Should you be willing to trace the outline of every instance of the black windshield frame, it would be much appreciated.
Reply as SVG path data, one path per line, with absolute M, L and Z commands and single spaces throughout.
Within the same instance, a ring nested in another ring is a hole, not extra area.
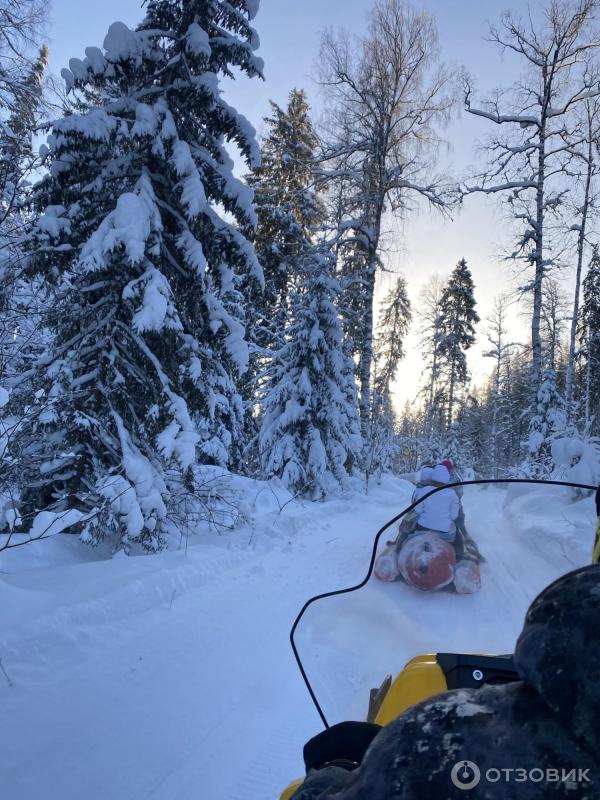
M 578 489 L 594 493 L 599 490 L 597 486 L 566 481 L 519 478 L 507 478 L 505 479 L 481 479 L 451 483 L 436 487 L 405 508 L 381 527 L 375 536 L 371 554 L 371 558 L 366 576 L 360 583 L 353 586 L 324 593 L 311 597 L 304 605 L 293 623 L 290 633 L 290 642 L 296 662 L 312 701 L 326 730 L 330 726 L 319 702 L 303 665 L 295 640 L 295 635 L 297 628 L 309 607 L 318 601 L 330 597 L 342 595 L 358 591 L 366 586 L 372 576 L 377 555 L 377 551 L 381 537 L 389 528 L 413 510 L 427 498 L 445 489 L 476 485 L 500 485 L 521 484 L 557 486 Z

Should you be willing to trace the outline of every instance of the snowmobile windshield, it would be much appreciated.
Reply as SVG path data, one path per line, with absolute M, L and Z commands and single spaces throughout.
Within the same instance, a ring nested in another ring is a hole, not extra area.
M 386 675 L 396 676 L 413 657 L 426 654 L 512 654 L 527 608 L 534 597 L 555 578 L 591 561 L 596 517 L 593 488 L 572 484 L 492 481 L 457 485 L 432 494 L 405 481 L 397 508 L 382 509 L 382 519 L 392 520 L 379 530 L 350 530 L 331 544 L 331 585 L 322 587 L 325 594 L 308 601 L 292 629 L 292 645 L 310 692 L 325 724 L 367 718 L 370 690 L 380 686 Z M 413 499 L 421 499 L 414 509 Z

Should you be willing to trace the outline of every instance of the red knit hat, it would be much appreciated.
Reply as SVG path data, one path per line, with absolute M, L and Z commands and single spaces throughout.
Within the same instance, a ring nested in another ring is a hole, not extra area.
M 445 459 L 440 463 L 444 466 L 449 470 L 453 470 L 454 468 L 454 464 L 451 459 Z

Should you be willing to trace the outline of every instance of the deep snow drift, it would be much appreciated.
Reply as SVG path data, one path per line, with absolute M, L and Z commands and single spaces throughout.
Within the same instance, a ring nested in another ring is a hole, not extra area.
M 288 640 L 290 625 L 304 601 L 311 595 L 356 583 L 364 577 L 375 531 L 406 504 L 413 486 L 387 477 L 366 496 L 359 493 L 323 504 L 293 502 L 281 488 L 235 478 L 236 489 L 244 494 L 250 523 L 224 535 L 200 533 L 174 550 L 154 556 L 108 558 L 108 549 L 85 548 L 72 537 L 60 536 L 0 554 L 0 695 L 4 722 L 0 736 L 2 794 L 11 800 L 109 800 L 264 800 L 275 797 L 292 778 L 302 773 L 301 745 L 320 725 L 295 665 Z M 419 594 L 400 584 L 371 584 L 359 594 L 315 606 L 298 631 L 298 643 L 319 697 L 332 718 L 364 716 L 369 688 L 418 653 L 454 649 L 497 653 L 511 651 L 529 600 L 554 577 L 589 561 L 594 524 L 592 499 L 575 501 L 571 493 L 547 487 L 530 491 L 514 487 L 469 490 L 464 499 L 468 524 L 488 561 L 482 568 L 483 591 L 474 597 Z

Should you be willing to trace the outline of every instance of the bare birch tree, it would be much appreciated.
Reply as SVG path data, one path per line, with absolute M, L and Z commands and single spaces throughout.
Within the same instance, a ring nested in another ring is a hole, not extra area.
M 48 6 L 47 0 L 0 0 L 0 108 L 9 114 L 17 111 L 18 98 L 23 76 L 27 71 L 36 55 L 40 44 L 40 35 L 46 22 Z
M 424 374 L 426 378 L 424 387 L 425 401 L 424 430 L 426 436 L 432 436 L 436 430 L 440 421 L 443 417 L 443 411 L 445 399 L 439 396 L 440 392 L 441 361 L 440 344 L 443 334 L 443 309 L 442 304 L 445 284 L 439 274 L 431 277 L 421 291 L 419 298 L 418 315 L 421 334 L 420 339 L 421 352 L 424 363 Z
M 557 254 L 550 249 L 548 240 L 551 217 L 559 213 L 567 191 L 565 166 L 573 156 L 570 152 L 577 130 L 576 113 L 583 104 L 600 95 L 599 81 L 585 68 L 589 55 L 599 44 L 594 22 L 598 6 L 597 0 L 552 0 L 544 10 L 542 20 L 534 20 L 530 12 L 526 22 L 509 11 L 502 16 L 501 25 L 490 29 L 490 40 L 504 50 L 517 54 L 525 69 L 522 78 L 509 89 L 498 92 L 478 108 L 472 104 L 473 86 L 468 78 L 465 85 L 465 104 L 467 112 L 486 119 L 500 128 L 500 133 L 487 144 L 489 163 L 484 171 L 466 186 L 466 191 L 502 196 L 519 228 L 517 239 L 511 258 L 523 263 L 534 272 L 524 288 L 533 294 L 533 311 L 531 320 L 532 372 L 532 396 L 536 397 L 541 381 L 542 367 L 541 312 L 544 280 L 557 261 Z
M 494 478 L 499 478 L 499 444 L 502 433 L 501 419 L 506 406 L 506 399 L 504 395 L 505 383 L 504 377 L 510 366 L 510 357 L 516 345 L 507 339 L 508 325 L 507 316 L 509 304 L 509 299 L 507 295 L 499 295 L 494 300 L 493 310 L 487 319 L 488 325 L 486 336 L 490 349 L 484 352 L 482 356 L 494 359 L 494 369 L 492 377 L 492 388 L 490 392 L 491 410 L 490 451 L 489 457 L 494 471 Z
M 47 5 L 46 0 L 0 0 L 0 228 L 2 235 L 2 248 L 6 247 L 7 222 L 14 214 L 19 201 L 20 185 L 23 179 L 33 168 L 32 136 L 38 110 L 41 102 L 42 82 L 48 54 L 46 47 L 39 48 L 43 27 L 46 19 Z
M 370 418 L 374 323 L 374 299 L 376 274 L 381 265 L 383 218 L 387 210 L 405 216 L 415 198 L 423 198 L 433 206 L 443 211 L 448 207 L 449 195 L 440 177 L 433 174 L 436 148 L 441 144 L 438 129 L 448 118 L 454 103 L 452 92 L 452 71 L 440 64 L 437 32 L 433 18 L 425 12 L 417 11 L 402 0 L 375 0 L 371 13 L 368 33 L 362 38 L 328 32 L 323 36 L 320 57 L 320 81 L 327 94 L 327 124 L 324 130 L 323 174 L 333 181 L 344 181 L 346 206 L 341 226 L 342 235 L 352 252 L 354 283 L 360 298 L 360 332 L 356 334 L 361 420 L 364 435 Z

